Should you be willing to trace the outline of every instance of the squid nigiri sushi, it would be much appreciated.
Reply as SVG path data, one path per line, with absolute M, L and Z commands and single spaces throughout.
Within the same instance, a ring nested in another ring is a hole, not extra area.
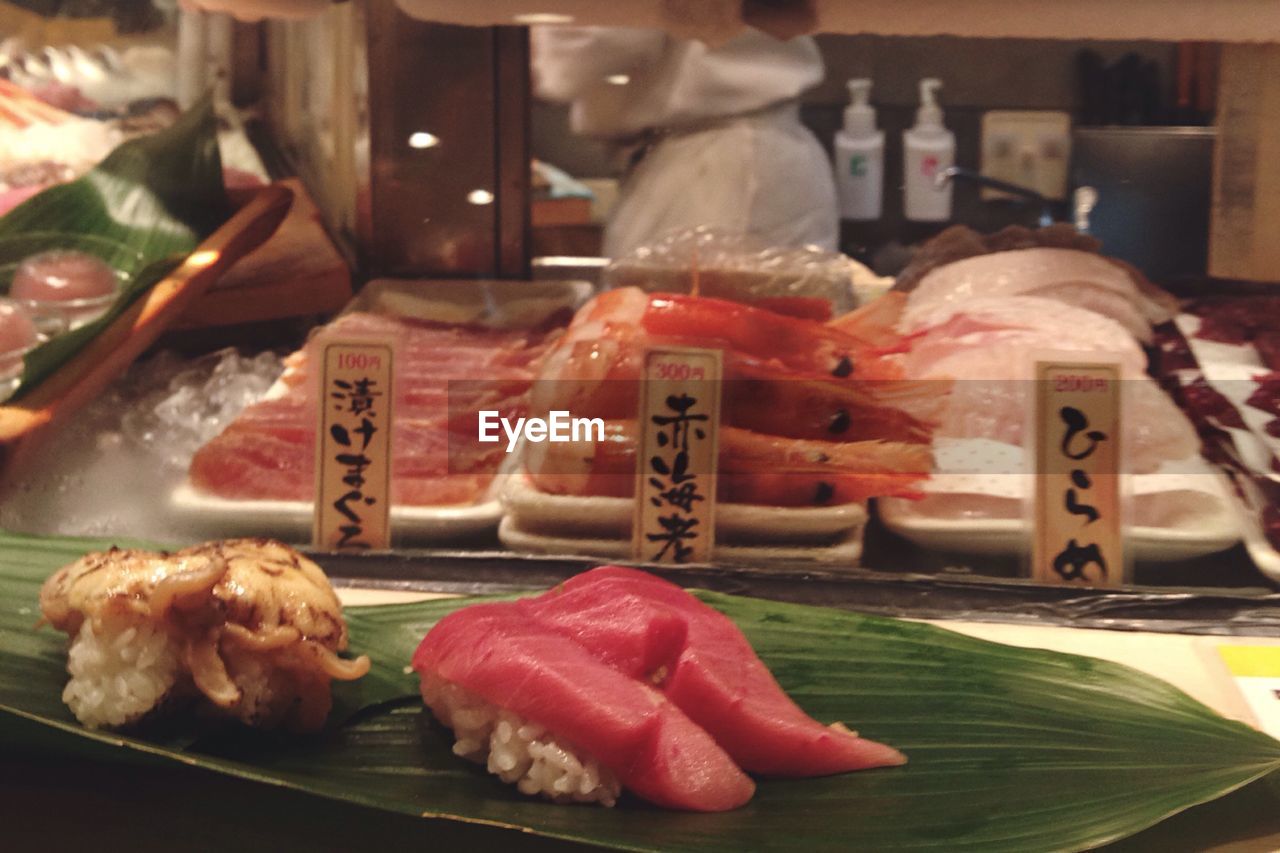
M 344 659 L 337 654 L 347 649 L 348 637 L 339 602 L 321 568 L 284 544 L 268 540 L 243 539 L 209 543 L 173 553 L 116 549 L 90 554 L 57 571 L 42 585 L 40 602 L 44 620 L 69 635 L 68 680 L 62 698 L 79 720 L 89 728 L 117 728 L 135 724 L 166 707 L 191 698 L 247 724 L 310 731 L 321 729 L 331 708 L 331 680 L 354 680 L 369 671 L 369 658 Z
M 478 762 L 528 795 L 541 795 L 558 802 L 593 802 L 611 806 L 624 788 L 657 805 L 687 810 L 718 811 L 735 808 L 750 800 L 755 786 L 745 772 L 788 777 L 817 776 L 904 763 L 903 755 L 890 747 L 859 737 L 839 723 L 828 726 L 812 719 L 787 697 L 733 622 L 675 585 L 630 568 L 602 567 L 579 576 L 540 596 L 507 603 L 478 605 L 455 612 L 431 628 L 413 658 L 426 704 L 440 722 L 454 730 L 456 754 Z

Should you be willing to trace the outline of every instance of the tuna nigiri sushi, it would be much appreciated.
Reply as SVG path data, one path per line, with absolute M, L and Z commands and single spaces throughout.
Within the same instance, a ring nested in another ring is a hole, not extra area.
M 413 659 L 426 703 L 440 722 L 454 730 L 456 754 L 486 764 L 489 770 L 529 795 L 542 795 L 558 802 L 593 802 L 611 806 L 623 788 L 657 805 L 685 810 L 718 811 L 735 808 L 750 800 L 755 786 L 745 772 L 788 777 L 817 776 L 904 763 L 903 755 L 890 747 L 861 738 L 839 723 L 827 726 L 807 716 L 783 691 L 733 622 L 675 585 L 636 570 L 602 566 L 531 599 L 465 608 L 440 621 L 424 638 Z
M 675 585 L 636 569 L 606 566 L 576 577 L 526 604 L 538 617 L 569 632 L 588 651 L 651 683 L 709 733 L 747 771 L 773 776 L 808 777 L 904 763 L 904 757 L 895 749 L 861 738 L 840 724 L 826 726 L 809 717 L 783 691 L 737 626 L 728 618 Z M 679 638 L 666 624 L 677 620 L 682 628 Z

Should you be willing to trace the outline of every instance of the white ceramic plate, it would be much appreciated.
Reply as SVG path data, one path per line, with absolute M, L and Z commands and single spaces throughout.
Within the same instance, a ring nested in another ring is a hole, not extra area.
M 783 562 L 792 563 L 801 562 L 820 563 L 829 568 L 854 567 L 859 564 L 862 548 L 861 529 L 848 533 L 843 539 L 833 544 L 822 546 L 788 545 L 731 545 L 719 542 L 714 547 L 714 559 L 718 562 L 758 565 Z M 622 560 L 631 559 L 630 541 L 622 538 L 577 537 L 540 531 L 530 531 L 521 526 L 520 518 L 507 514 L 499 528 L 499 539 L 513 551 L 560 556 L 584 556 Z
M 313 508 L 309 503 L 277 500 L 245 501 L 222 498 L 201 493 L 185 482 L 170 495 L 172 510 L 187 523 L 209 531 L 208 535 L 222 537 L 245 536 L 266 536 L 295 542 L 309 541 L 312 534 Z M 429 545 L 460 540 L 492 531 L 502 517 L 502 505 L 495 497 L 473 505 L 426 507 L 393 507 L 391 511 L 392 537 L 397 545 Z
M 856 504 L 808 509 L 773 507 L 721 503 L 716 507 L 717 539 L 735 545 L 782 544 L 824 545 L 847 537 L 850 532 L 861 533 L 867 519 L 866 507 Z M 509 514 L 517 518 L 521 529 L 549 531 L 572 537 L 626 540 L 631 536 L 634 502 L 627 498 L 560 496 L 539 492 L 523 474 L 509 477 L 501 496 Z
M 857 504 L 809 509 L 723 504 L 717 505 L 715 560 L 735 563 L 808 562 L 850 567 L 858 565 L 867 515 L 866 507 Z M 559 496 L 539 492 L 523 474 L 508 478 L 501 496 L 507 511 L 499 530 L 500 540 L 512 550 L 555 555 L 577 554 L 614 559 L 631 558 L 630 541 L 634 504 L 627 498 Z
M 938 439 L 935 457 L 941 472 L 922 487 L 928 496 L 983 505 L 1005 517 L 967 518 L 929 514 L 925 505 L 902 499 L 882 499 L 877 502 L 879 516 L 889 530 L 923 547 L 962 553 L 1011 556 L 1026 553 L 1030 547 L 1030 522 L 1019 515 L 1030 480 L 1023 467 L 1021 448 L 981 439 Z M 1146 562 L 1182 560 L 1223 551 L 1241 540 L 1239 523 L 1229 501 L 1224 476 L 1198 457 L 1166 464 L 1157 473 L 1131 476 L 1127 484 L 1132 500 L 1148 500 L 1175 493 L 1193 496 L 1200 507 L 1193 524 L 1181 520 L 1173 526 L 1129 526 L 1124 540 L 1136 559 Z

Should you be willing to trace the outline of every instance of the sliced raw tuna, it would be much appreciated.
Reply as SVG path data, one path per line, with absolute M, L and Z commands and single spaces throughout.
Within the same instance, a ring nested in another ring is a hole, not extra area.
M 248 407 L 229 427 L 197 451 L 188 474 L 193 485 L 202 492 L 231 499 L 311 500 L 314 490 L 315 422 L 315 352 L 326 339 L 367 335 L 394 341 L 397 350 L 392 461 L 392 497 L 397 504 L 420 505 L 472 504 L 484 496 L 505 455 L 505 445 L 477 442 L 478 410 L 495 410 L 503 417 L 518 418 L 528 413 L 527 399 L 536 363 L 556 331 L 547 329 L 501 331 L 442 325 L 402 318 L 357 312 L 342 316 L 318 332 L 306 346 L 286 359 L 283 395 Z
M 569 580 L 541 596 L 520 603 L 535 619 L 556 627 L 603 662 L 632 677 L 655 685 L 666 697 L 712 735 L 740 766 L 750 771 L 774 776 L 807 777 L 903 763 L 906 758 L 893 748 L 859 737 L 838 724 L 829 727 L 811 718 L 787 696 L 734 622 L 677 586 L 638 570 L 603 566 Z
M 425 678 L 434 676 L 459 686 L 491 704 L 541 726 L 612 771 L 623 786 L 652 803 L 669 808 L 699 811 L 725 811 L 745 804 L 754 794 L 754 784 L 711 737 L 657 690 L 600 661 L 580 645 L 547 625 L 532 620 L 513 603 L 469 606 L 441 620 L 425 637 L 413 657 L 413 668 Z

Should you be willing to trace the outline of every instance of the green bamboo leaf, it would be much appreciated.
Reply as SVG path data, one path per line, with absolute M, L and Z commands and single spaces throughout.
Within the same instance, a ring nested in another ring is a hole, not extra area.
M 126 275 L 126 284 L 106 315 L 70 333 L 59 336 L 29 352 L 25 359 L 23 380 L 14 397 L 19 398 L 62 365 L 196 248 L 227 217 L 228 209 L 217 139 L 217 118 L 208 95 L 163 131 L 121 144 L 102 163 L 76 181 L 47 189 L 0 218 L 0 269 L 28 255 L 63 244 L 95 253 Z M 86 238 L 105 248 L 82 245 Z M 8 280 L 0 281 L 7 291 Z
M 808 780 L 761 780 L 756 798 L 743 809 L 717 816 L 663 812 L 629 800 L 614 809 L 556 806 L 529 799 L 450 753 L 452 738 L 421 709 L 414 677 L 402 670 L 424 632 L 467 600 L 348 609 L 353 651 L 372 654 L 376 667 L 364 684 L 334 686 L 339 705 L 360 711 L 322 736 L 304 739 L 226 729 L 212 733 L 150 733 L 146 739 L 84 732 L 57 698 L 65 678 L 62 636 L 32 629 L 39 584 L 51 570 L 101 543 L 0 536 L 0 709 L 78 739 L 106 744 L 374 808 L 501 826 L 626 850 L 734 850 L 763 848 L 1026 851 L 1086 849 L 1129 835 L 1191 806 L 1210 800 L 1280 769 L 1280 742 L 1219 715 L 1157 678 L 1095 659 L 989 643 L 919 623 L 708 593 L 698 595 L 736 620 L 792 697 L 820 720 L 844 720 L 868 737 L 892 743 L 910 756 L 905 767 Z

